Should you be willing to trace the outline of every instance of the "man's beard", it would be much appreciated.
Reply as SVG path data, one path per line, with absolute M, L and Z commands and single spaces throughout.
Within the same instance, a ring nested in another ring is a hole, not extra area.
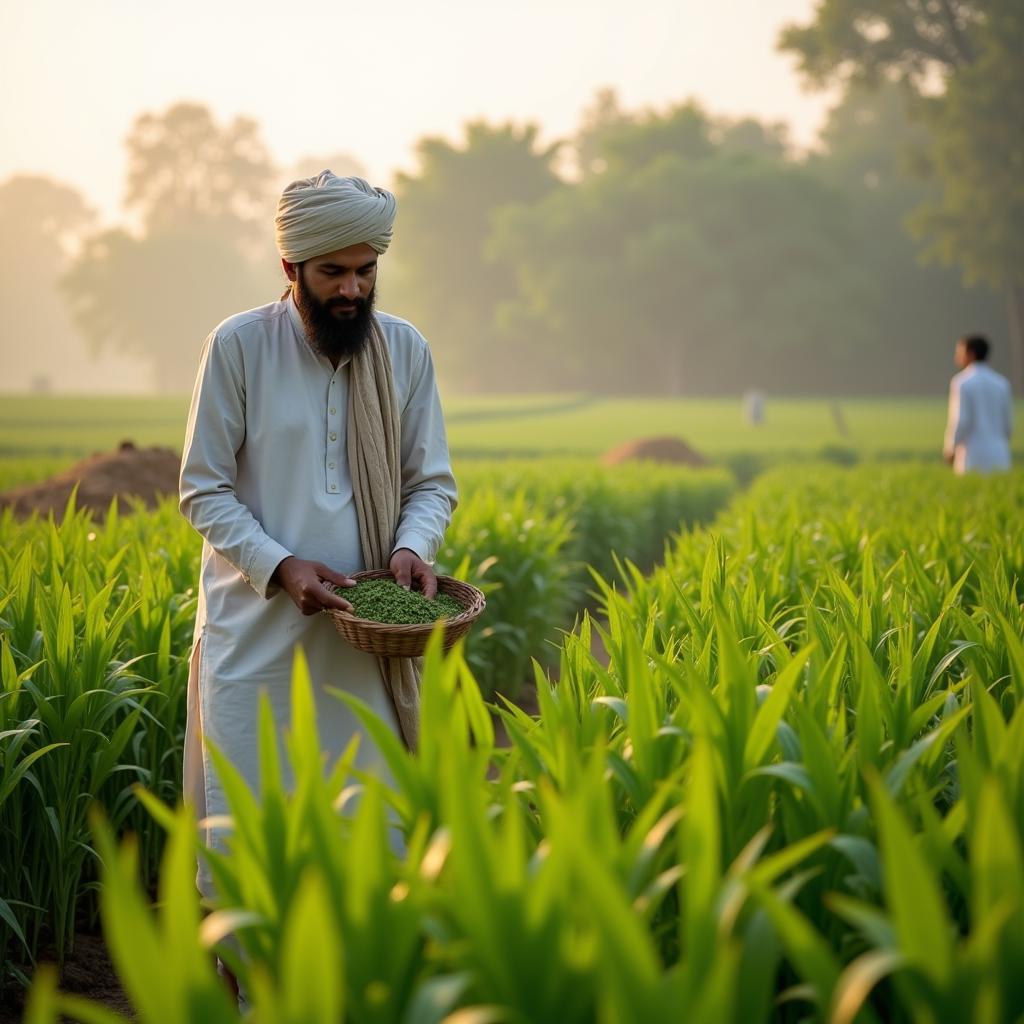
M 337 297 L 321 302 L 308 289 L 304 281 L 303 268 L 299 266 L 295 299 L 310 345 L 319 353 L 332 360 L 338 360 L 347 356 L 354 357 L 363 351 L 370 336 L 375 297 L 375 286 L 366 297 L 347 300 Z M 334 308 L 347 306 L 355 304 L 355 312 L 346 318 L 342 318 L 333 313 Z

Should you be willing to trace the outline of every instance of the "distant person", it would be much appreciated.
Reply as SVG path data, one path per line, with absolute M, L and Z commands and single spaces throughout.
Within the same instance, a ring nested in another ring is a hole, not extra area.
M 959 339 L 956 347 L 955 361 L 960 370 L 951 380 L 948 419 L 943 454 L 958 475 L 971 471 L 986 472 L 1008 470 L 1011 463 L 1010 447 L 1012 406 L 1011 388 L 1007 379 L 986 365 L 991 346 L 985 337 L 974 335 Z
M 743 397 L 745 423 L 754 426 L 763 424 L 765 412 L 765 397 L 762 392 L 755 390 L 748 390 Z

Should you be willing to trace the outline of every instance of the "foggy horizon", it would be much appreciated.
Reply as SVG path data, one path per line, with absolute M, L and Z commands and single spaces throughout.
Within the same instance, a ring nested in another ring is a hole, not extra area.
M 0 182 L 14 174 L 39 174 L 76 187 L 97 211 L 103 225 L 123 219 L 124 139 L 137 116 L 183 101 L 203 103 L 221 120 L 250 116 L 260 124 L 272 157 L 283 167 L 317 153 L 345 151 L 360 162 L 373 182 L 389 188 L 397 172 L 415 170 L 414 144 L 423 136 L 457 137 L 466 121 L 537 123 L 546 144 L 570 135 L 599 89 L 614 88 L 626 109 L 659 108 L 694 98 L 716 115 L 786 122 L 796 147 L 811 147 L 834 95 L 803 89 L 791 59 L 774 48 L 783 25 L 809 19 L 814 0 L 731 0 L 714 8 L 662 0 L 634 4 L 626 21 L 604 8 L 567 0 L 553 9 L 532 0 L 512 10 L 500 4 L 482 11 L 468 0 L 449 3 L 440 17 L 404 0 L 382 5 L 372 20 L 330 11 L 313 33 L 283 18 L 272 4 L 231 1 L 211 9 L 195 0 L 177 4 L 174 13 L 113 0 L 76 9 L 45 0 L 37 5 L 0 12 L 0 80 L 6 87 L 0 105 Z M 304 81 L 294 92 L 285 85 L 288 43 L 296 48 Z M 37 77 L 35 54 L 44 48 L 51 71 L 30 94 L 15 85 Z M 344 32 L 347 72 L 335 68 L 330 38 Z M 387 35 L 388 61 L 376 59 L 382 32 Z M 522 80 L 523 55 L 529 62 L 530 79 Z
M 301 21 L 265 3 L 141 8 L 116 0 L 86 10 L 45 2 L 0 13 L 0 132 L 0 222 L 11 241 L 2 268 L 7 308 L 0 393 L 187 394 L 204 336 L 227 317 L 278 299 L 285 282 L 273 244 L 273 207 L 284 184 L 327 168 L 393 189 L 399 198 L 394 244 L 382 262 L 380 308 L 409 319 L 430 341 L 447 395 L 527 392 L 724 397 L 757 388 L 774 395 L 943 394 L 956 337 L 981 332 L 994 340 L 994 364 L 1005 369 L 1011 345 L 1005 297 L 909 229 L 935 193 L 910 167 L 927 145 L 927 128 L 894 85 L 870 91 L 833 79 L 810 85 L 792 48 L 780 49 L 782 30 L 812 20 L 815 0 L 735 0 L 716 6 L 643 0 L 624 19 L 612 9 L 569 0 L 551 9 L 534 0 L 513 8 L 457 1 L 434 13 L 398 0 L 365 17 L 339 10 Z

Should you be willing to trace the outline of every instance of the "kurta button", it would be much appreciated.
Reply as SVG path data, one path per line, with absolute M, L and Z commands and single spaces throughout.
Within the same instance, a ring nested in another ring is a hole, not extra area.
M 331 484 L 330 486 L 330 490 L 332 491 L 336 491 L 337 489 L 337 484 Z
M 334 442 L 337 438 L 337 437 L 336 433 L 332 432 L 331 434 L 330 432 L 329 439 Z
M 336 412 L 336 408 L 331 407 L 329 411 L 331 415 L 334 415 Z
M 328 469 L 332 470 L 335 469 L 335 464 L 336 463 L 332 462 L 328 464 Z

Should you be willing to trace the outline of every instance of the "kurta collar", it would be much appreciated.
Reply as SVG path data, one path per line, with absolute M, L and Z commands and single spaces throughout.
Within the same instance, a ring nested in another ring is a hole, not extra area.
M 305 327 L 294 300 L 294 293 L 291 293 L 286 300 L 287 304 L 289 317 L 295 329 L 298 339 L 309 348 L 310 352 L 319 360 L 335 371 L 329 360 L 310 345 L 307 337 Z M 351 355 L 347 354 L 339 360 L 338 369 L 348 364 L 351 359 Z

